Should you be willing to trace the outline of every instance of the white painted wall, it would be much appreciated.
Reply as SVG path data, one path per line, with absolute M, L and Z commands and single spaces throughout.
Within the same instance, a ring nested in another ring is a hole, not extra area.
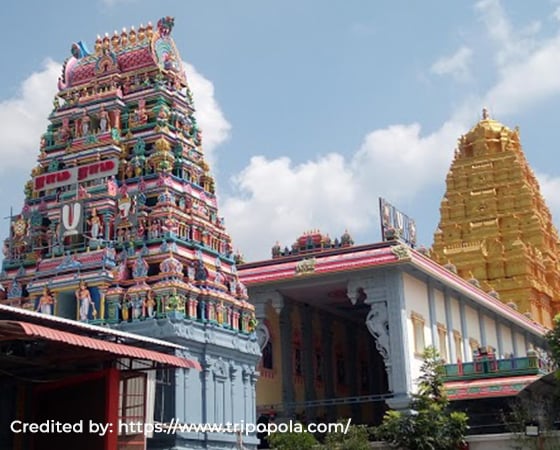
M 420 369 L 422 362 L 422 358 L 415 354 L 414 331 L 413 322 L 411 318 L 412 313 L 420 315 L 424 320 L 424 342 L 426 347 L 432 345 L 431 337 L 428 295 L 427 284 L 420 280 L 412 276 L 405 273 L 403 276 L 403 283 L 407 323 L 407 333 L 409 338 L 407 343 L 404 344 L 407 346 L 406 353 L 409 359 L 411 374 L 411 379 L 414 384 L 420 373 Z
M 424 319 L 424 340 L 425 346 L 433 345 L 427 283 L 407 273 L 403 273 L 404 300 L 406 309 L 408 342 L 404 343 L 409 360 L 412 373 L 412 379 L 416 379 L 419 373 L 419 369 L 422 361 L 415 352 L 413 322 L 411 318 L 413 312 Z M 453 331 L 457 330 L 461 335 L 463 341 L 467 339 L 468 343 L 471 339 L 483 345 L 478 314 L 477 310 L 468 304 L 464 305 L 466 321 L 466 334 L 462 329 L 460 300 L 455 296 L 449 296 L 450 313 L 452 323 L 450 327 L 446 317 L 444 295 L 442 290 L 434 288 L 435 322 L 445 325 L 449 338 L 448 343 L 448 353 L 451 357 L 451 347 L 455 345 Z M 485 330 L 486 344 L 498 349 L 498 333 L 496 321 L 491 314 L 485 314 L 482 307 L 482 322 Z M 513 353 L 514 347 L 511 330 L 512 326 L 506 321 L 501 324 L 502 332 L 502 355 Z M 515 331 L 514 336 L 518 351 L 517 356 L 526 356 L 525 336 L 523 332 Z M 472 361 L 472 352 L 469 344 L 463 357 L 463 361 Z M 455 346 L 455 356 L 461 354 Z M 437 348 L 441 351 L 441 345 Z

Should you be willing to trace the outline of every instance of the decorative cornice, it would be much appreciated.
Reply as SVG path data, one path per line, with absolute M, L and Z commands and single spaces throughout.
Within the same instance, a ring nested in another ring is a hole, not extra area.
M 398 262 L 400 261 L 395 254 L 391 251 L 391 246 L 389 245 L 379 248 L 361 247 L 353 247 L 353 252 L 346 251 L 335 254 L 318 254 L 313 256 L 314 263 L 312 272 L 314 275 L 331 274 L 356 270 Z M 247 287 L 263 285 L 272 282 L 298 278 L 297 266 L 306 260 L 295 260 L 287 261 L 280 259 L 278 260 L 272 260 L 274 264 L 265 264 L 256 266 L 252 265 L 248 265 L 240 268 L 239 273 L 240 278 Z M 308 264 L 310 269 L 312 265 Z

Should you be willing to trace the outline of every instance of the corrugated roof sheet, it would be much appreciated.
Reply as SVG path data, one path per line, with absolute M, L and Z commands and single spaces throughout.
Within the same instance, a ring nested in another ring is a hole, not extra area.
M 197 361 L 168 354 L 145 349 L 138 347 L 110 342 L 55 329 L 27 322 L 2 320 L 0 323 L 0 339 L 4 339 L 11 338 L 15 339 L 28 338 L 35 338 L 64 343 L 74 346 L 86 348 L 93 350 L 111 354 L 120 357 L 127 357 L 155 362 L 171 366 L 201 370 L 201 366 Z

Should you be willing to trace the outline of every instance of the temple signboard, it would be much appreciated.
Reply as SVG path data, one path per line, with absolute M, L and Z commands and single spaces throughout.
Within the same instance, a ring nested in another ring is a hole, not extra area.
M 61 187 L 87 181 L 94 179 L 111 176 L 116 174 L 118 170 L 118 159 L 114 158 L 85 165 L 65 169 L 54 172 L 42 174 L 33 179 L 34 191 L 40 191 Z
M 382 240 L 385 241 L 399 239 L 411 247 L 415 247 L 417 238 L 415 221 L 400 211 L 386 200 L 380 197 L 379 200 Z

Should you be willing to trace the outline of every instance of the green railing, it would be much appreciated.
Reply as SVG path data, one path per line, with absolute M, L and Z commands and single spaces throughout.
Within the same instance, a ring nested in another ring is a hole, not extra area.
M 453 364 L 446 364 L 444 367 L 444 381 L 452 381 L 484 378 L 505 377 L 523 375 L 532 375 L 542 373 L 548 373 L 550 369 L 547 363 L 535 355 L 530 355 L 523 357 L 516 357 L 501 359 L 496 359 L 489 357 L 479 357 L 474 360 L 476 361 Z

